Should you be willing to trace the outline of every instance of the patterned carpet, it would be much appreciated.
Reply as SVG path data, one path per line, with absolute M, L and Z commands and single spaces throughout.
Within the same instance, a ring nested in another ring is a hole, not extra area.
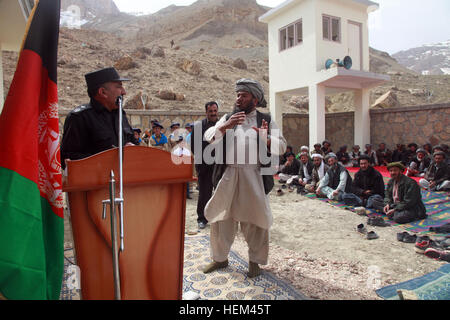
M 433 272 L 417 278 L 398 284 L 389 286 L 376 290 L 376 293 L 382 298 L 389 300 L 399 300 L 399 296 L 396 290 L 407 290 L 408 294 L 413 296 L 416 300 L 450 300 L 450 264 L 445 264 L 437 270 Z
M 262 275 L 251 279 L 247 277 L 248 265 L 247 261 L 241 257 L 236 252 L 231 251 L 229 257 L 229 267 L 208 274 L 204 274 L 202 270 L 204 266 L 211 262 L 210 257 L 209 236 L 205 235 L 198 236 L 185 236 L 185 251 L 183 285 L 183 295 L 188 292 L 194 292 L 200 295 L 200 300 L 307 300 L 307 298 L 297 291 L 288 283 L 276 277 L 271 273 L 264 271 Z M 74 262 L 73 249 L 69 248 L 65 252 L 65 266 L 63 283 L 60 300 L 80 300 L 80 295 L 78 271 L 76 266 L 72 264 Z

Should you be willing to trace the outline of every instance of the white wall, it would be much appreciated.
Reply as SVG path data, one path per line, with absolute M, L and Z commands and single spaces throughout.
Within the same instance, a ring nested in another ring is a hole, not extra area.
M 271 20 L 268 25 L 269 35 L 269 66 L 270 88 L 270 92 L 279 92 L 307 86 L 307 80 L 314 71 L 316 52 L 314 22 L 315 17 L 314 12 L 314 0 L 306 0 L 295 6 Z M 303 43 L 279 52 L 279 30 L 284 27 L 300 19 L 302 19 L 303 33 Z
M 348 53 L 348 20 L 360 23 L 362 26 L 362 58 L 363 71 L 369 71 L 370 62 L 369 61 L 368 31 L 368 16 L 366 7 L 358 4 L 345 1 L 325 0 L 317 1 L 316 21 L 317 35 L 317 53 L 316 70 L 318 71 L 324 69 L 326 60 L 330 59 L 334 60 L 339 59 L 343 59 Z M 335 42 L 327 40 L 323 40 L 322 27 L 322 16 L 323 14 L 341 18 L 341 42 Z

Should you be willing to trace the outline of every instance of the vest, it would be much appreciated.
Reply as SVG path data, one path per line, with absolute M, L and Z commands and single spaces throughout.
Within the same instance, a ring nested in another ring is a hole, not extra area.
M 215 164 L 214 166 L 212 178 L 213 182 L 213 187 L 216 188 L 222 177 L 227 165 L 226 163 L 222 164 Z M 273 189 L 274 185 L 274 180 L 273 175 L 260 175 L 262 176 L 265 192 L 267 194 Z M 264 119 L 270 126 L 271 118 L 270 114 L 265 114 L 257 111 L 257 127 L 260 128 Z M 226 135 L 223 138 L 223 158 L 225 163 L 226 155 Z M 271 167 L 270 161 L 268 164 L 261 164 L 261 167 Z M 227 114 L 226 119 L 227 121 L 231 116 L 232 114 Z M 270 156 L 269 150 L 267 152 L 268 156 Z M 258 149 L 259 151 L 259 138 L 258 141 Z M 270 132 L 267 133 L 270 134 Z
M 330 167 L 328 171 L 329 182 L 328 186 L 333 189 L 335 189 L 338 187 L 340 180 L 340 176 L 341 172 L 345 171 L 347 176 L 346 186 L 344 191 L 347 193 L 351 193 L 352 191 L 352 179 L 350 175 L 347 170 L 343 166 L 338 164 L 337 166 L 337 170 L 335 171 Z

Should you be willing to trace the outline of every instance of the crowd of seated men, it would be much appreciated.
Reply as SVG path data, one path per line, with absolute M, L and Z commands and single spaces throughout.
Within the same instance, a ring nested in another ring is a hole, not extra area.
M 422 199 L 420 188 L 432 191 L 450 191 L 450 157 L 447 145 L 441 144 L 433 146 L 428 143 L 420 147 L 415 143 L 411 143 L 406 147 L 402 144 L 397 144 L 394 151 L 389 150 L 385 143 L 380 143 L 376 151 L 371 144 L 366 144 L 364 151 L 360 151 L 360 147 L 356 144 L 349 153 L 346 145 L 339 147 L 338 152 L 333 153 L 331 141 L 325 140 L 322 144 L 318 143 L 314 145 L 314 149 L 310 151 L 308 147 L 302 146 L 296 155 L 292 147 L 288 146 L 286 153 L 280 157 L 279 178 L 282 185 L 292 190 L 296 188 L 299 194 L 313 193 L 320 197 L 325 197 L 332 200 L 340 201 L 348 205 L 370 208 L 383 213 L 390 219 L 402 224 L 426 218 L 426 211 Z M 382 175 L 376 168 L 386 166 L 391 178 L 385 187 Z M 359 167 L 353 178 L 348 170 L 349 167 Z M 419 178 L 417 182 L 412 177 Z

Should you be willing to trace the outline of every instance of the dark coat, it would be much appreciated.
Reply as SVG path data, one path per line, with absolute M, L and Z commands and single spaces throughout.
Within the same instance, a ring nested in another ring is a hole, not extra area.
M 438 166 L 434 162 L 430 164 L 430 165 L 426 170 L 424 178 L 430 182 L 435 180 L 436 185 L 438 185 L 445 181 L 450 179 L 450 169 L 449 165 L 445 163 L 445 162 Z
M 385 205 L 389 204 L 390 208 L 394 208 L 396 212 L 407 211 L 411 213 L 416 219 L 422 219 L 427 217 L 425 207 L 422 201 L 422 198 L 420 188 L 416 181 L 404 175 L 401 175 L 398 190 L 398 195 L 400 200 L 398 203 L 394 203 L 393 197 L 394 179 L 389 180 L 385 194 Z
M 119 138 L 118 134 L 119 128 L 119 114 L 118 110 L 109 111 L 96 100 L 91 99 L 90 103 L 78 107 L 69 113 L 64 124 L 64 131 L 61 144 L 61 162 L 62 168 L 65 168 L 65 159 L 78 160 L 112 148 L 118 147 Z M 139 143 L 134 137 L 134 133 L 126 117 L 125 111 L 123 111 L 123 145 L 129 142 L 135 144 Z
M 377 194 L 384 198 L 385 192 L 385 187 L 383 178 L 380 172 L 379 172 L 372 167 L 370 165 L 366 171 L 360 170 L 355 174 L 353 182 L 353 193 L 363 198 L 367 198 L 373 195 Z M 371 189 L 372 193 L 368 195 L 364 195 L 364 191 L 366 191 Z
M 420 161 L 416 158 L 418 157 L 415 157 L 411 160 L 410 165 L 414 162 L 417 165 L 416 170 L 420 171 L 418 172 L 420 173 L 424 173 L 429 167 L 431 163 L 431 161 L 430 157 L 427 156 L 426 155 L 422 161 Z
M 318 170 L 319 169 L 314 166 L 312 172 L 312 177 L 311 184 L 315 186 L 319 185 L 320 179 Z M 324 175 L 326 174 L 329 169 L 328 165 L 324 163 Z
M 312 179 L 312 173 L 314 166 L 313 162 L 310 159 L 306 164 L 306 165 L 301 162 L 300 160 L 300 166 L 297 174 L 299 175 L 299 178 L 303 180 L 305 177 L 304 171 L 304 167 L 306 166 L 307 171 L 310 176 L 310 181 L 309 179 L 308 184 Z
M 283 168 L 281 171 L 281 173 L 291 175 L 295 175 L 299 174 L 299 170 L 301 166 L 301 162 L 298 160 L 294 158 L 292 164 L 289 166 L 284 166 L 284 164 L 283 163 Z
M 195 167 L 198 175 L 201 171 L 210 169 L 215 165 L 213 164 L 207 165 L 209 164 L 204 163 L 203 158 L 203 153 L 205 149 L 209 144 L 203 137 L 205 132 L 216 124 L 216 122 L 209 122 L 206 118 L 201 121 L 196 122 L 193 127 L 191 135 L 190 144 L 191 149 L 194 156 L 195 162 Z M 195 144 L 196 136 L 198 131 L 201 131 L 201 135 L 202 143 L 199 149 Z M 196 163 L 200 161 L 201 158 L 201 163 Z

